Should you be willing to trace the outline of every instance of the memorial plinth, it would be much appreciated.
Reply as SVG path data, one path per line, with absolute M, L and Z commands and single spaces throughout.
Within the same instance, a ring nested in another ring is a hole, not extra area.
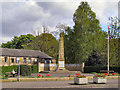
M 59 54 L 58 63 L 58 67 L 57 71 L 66 71 L 65 66 L 64 51 L 64 40 L 62 32 L 60 35 L 59 44 Z
M 58 62 L 58 66 L 57 70 L 54 70 L 56 71 L 51 73 L 80 73 L 80 71 L 70 71 L 65 68 L 65 64 L 64 53 L 64 40 L 62 32 L 60 35 L 59 44 L 59 55 Z

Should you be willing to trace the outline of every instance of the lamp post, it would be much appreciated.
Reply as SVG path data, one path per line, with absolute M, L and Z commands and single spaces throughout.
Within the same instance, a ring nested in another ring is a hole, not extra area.
M 18 58 L 18 79 L 16 80 L 20 81 L 20 62 L 21 58 Z

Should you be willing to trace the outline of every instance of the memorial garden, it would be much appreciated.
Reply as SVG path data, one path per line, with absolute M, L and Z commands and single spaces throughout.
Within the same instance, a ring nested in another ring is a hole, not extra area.
M 43 33 L 39 34 L 35 36 L 31 34 L 16 36 L 10 41 L 1 44 L 1 45 L 3 52 L 0 59 L 1 61 L 0 68 L 1 72 L 0 79 L 3 83 L 3 88 L 11 88 L 9 87 L 14 88 L 13 84 L 15 83 L 16 84 L 15 88 L 23 88 L 18 84 L 20 83 L 24 85 L 28 88 L 30 85 L 34 88 L 36 88 L 34 86 L 38 87 L 39 88 L 45 88 L 45 87 L 49 88 L 54 88 L 54 84 L 59 87 L 62 88 L 62 86 L 67 87 L 71 88 L 69 87 L 86 88 L 84 87 L 91 88 L 101 87 L 106 88 L 118 88 L 119 85 L 118 80 L 120 79 L 119 74 L 120 76 L 120 54 L 119 56 L 120 50 L 120 41 L 119 26 L 118 28 L 116 21 L 119 19 L 112 17 L 108 17 L 108 22 L 111 22 L 108 26 L 108 30 L 107 31 L 102 29 L 100 25 L 100 21 L 96 18 L 96 14 L 91 8 L 88 2 L 81 2 L 77 9 L 75 11 L 73 15 L 73 20 L 74 24 L 73 28 L 65 24 L 61 24 L 59 23 L 56 27 L 57 30 L 53 32 L 49 31 L 46 26 L 43 26 Z M 11 73 L 12 70 L 16 71 L 15 72 L 15 78 Z M 111 87 L 113 81 L 115 84 Z M 40 87 L 37 82 L 41 83 Z M 8 86 L 4 85 L 8 82 Z M 45 86 L 45 84 L 49 86 L 49 87 Z M 23 82 L 27 82 L 26 84 Z M 35 85 L 35 81 L 37 84 Z M 59 83 L 61 84 L 57 84 L 57 82 Z M 8 49 L 3 49 L 6 48 Z

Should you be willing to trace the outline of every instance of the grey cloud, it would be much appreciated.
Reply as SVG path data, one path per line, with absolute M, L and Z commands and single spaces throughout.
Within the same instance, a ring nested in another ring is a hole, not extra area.
M 74 4 L 73 3 L 75 2 L 48 2 L 50 3 L 46 2 L 38 2 L 36 3 L 44 9 L 44 10 L 49 12 L 53 15 L 61 16 L 62 17 L 67 18 L 71 18 L 73 13 L 72 9 L 70 9 Z M 70 8 L 65 8 L 68 7 Z
M 22 2 L 6 2 L 2 4 L 2 34 L 3 38 L 6 37 L 10 37 L 10 38 L 14 36 L 15 35 L 19 36 L 21 34 L 32 33 L 33 28 L 36 23 L 36 22 L 40 22 L 40 24 L 44 24 L 49 26 L 51 27 L 55 27 L 58 23 L 62 21 L 63 23 L 63 21 L 68 23 L 70 21 L 68 20 L 72 18 L 72 11 L 70 11 L 67 7 L 66 9 L 64 3 L 53 3 L 47 2 L 49 3 L 37 2 L 37 5 L 39 6 L 28 6 L 24 4 L 26 3 Z M 71 21 L 70 23 L 72 23 Z
M 33 30 L 37 22 L 40 22 L 37 24 L 41 24 L 38 26 L 42 26 L 44 24 L 52 28 L 53 27 L 54 27 L 59 23 L 65 23 L 70 26 L 71 24 L 71 28 L 73 24 L 74 24 L 72 19 L 73 15 L 73 14 L 77 8 L 80 2 L 47 2 L 36 2 L 36 5 L 34 6 L 27 4 L 24 2 L 4 2 L 6 3 L 2 3 L 2 34 L 3 38 L 10 38 L 14 36 L 15 35 L 19 36 L 19 35 L 28 33 L 32 33 Z M 103 16 L 108 16 L 109 12 L 106 10 L 111 9 L 109 8 L 114 6 L 104 6 L 98 7 L 94 1 L 92 4 L 91 2 L 91 8 L 92 6 L 95 10 L 95 11 L 102 21 Z M 100 12 L 107 12 L 107 15 L 103 13 Z M 104 9 L 100 9 L 101 11 L 100 10 L 99 12 L 99 8 L 103 8 Z M 111 11 L 112 12 L 114 8 L 112 8 Z M 98 2 L 97 4 L 99 4 Z M 107 5 L 106 3 L 105 5 Z

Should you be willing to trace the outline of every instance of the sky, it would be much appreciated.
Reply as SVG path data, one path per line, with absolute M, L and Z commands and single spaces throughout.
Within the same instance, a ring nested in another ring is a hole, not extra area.
M 0 12 L 2 13 L 0 16 L 0 24 L 2 28 L 0 28 L 1 33 L 0 34 L 1 37 L 0 40 L 1 43 L 6 43 L 7 41 L 11 41 L 12 39 L 15 35 L 18 36 L 26 34 L 34 34 L 35 36 L 35 32 L 38 31 L 42 33 L 42 26 L 45 25 L 47 26 L 49 31 L 54 31 L 56 30 L 55 26 L 59 23 L 65 24 L 73 28 L 74 24 L 73 19 L 73 14 L 80 4 L 81 0 L 48 0 L 26 0 L 2 0 L 2 3 L 0 3 L 1 9 L 0 7 Z M 84 0 L 87 1 L 91 8 L 96 14 L 96 18 L 99 19 L 100 23 L 100 25 L 102 28 L 102 29 L 107 31 L 108 22 L 108 18 L 112 16 L 114 16 L 112 17 L 118 16 L 118 2 L 119 0 L 97 0 Z

